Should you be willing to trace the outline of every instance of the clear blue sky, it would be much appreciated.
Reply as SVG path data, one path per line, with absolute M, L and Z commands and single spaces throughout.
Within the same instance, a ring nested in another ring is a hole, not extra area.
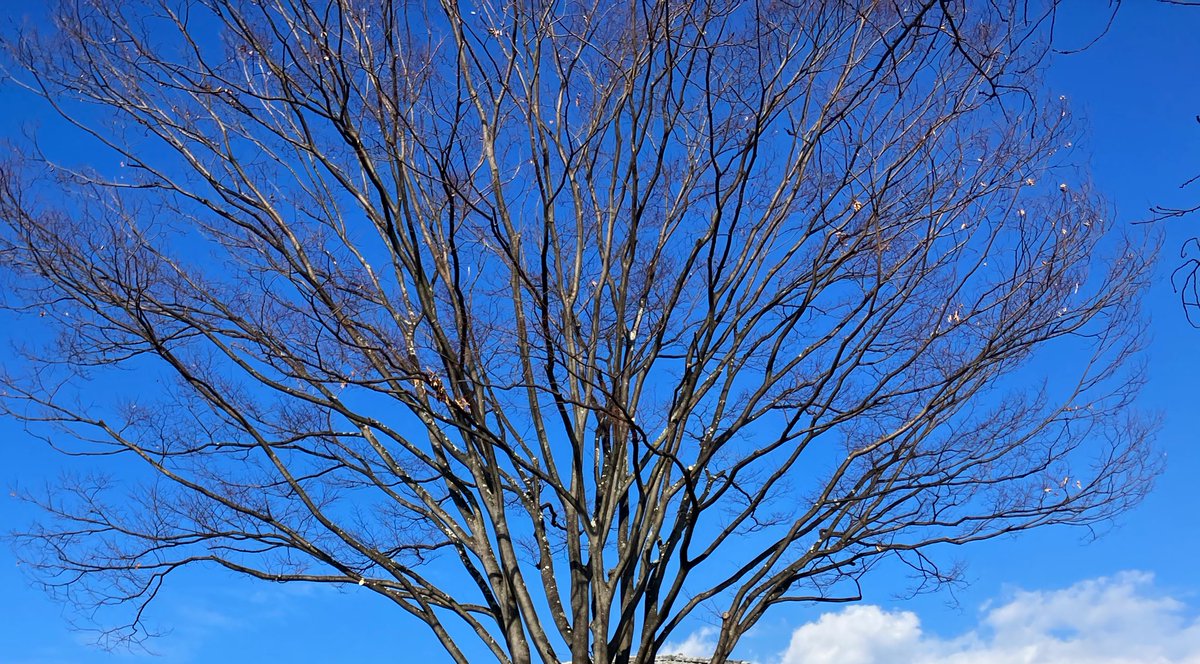
M 1200 216 L 1169 223 L 1163 255 L 1146 306 L 1154 337 L 1148 355 L 1150 378 L 1142 404 L 1165 414 L 1160 443 L 1169 463 L 1153 494 L 1096 542 L 1085 541 L 1079 531 L 1051 530 L 962 550 L 972 584 L 955 592 L 902 601 L 889 594 L 898 587 L 881 578 L 865 600 L 884 612 L 851 614 L 861 627 L 872 616 L 896 620 L 898 610 L 915 612 L 926 635 L 920 648 L 976 652 L 975 662 L 997 662 L 993 641 L 1005 611 L 1023 601 L 1045 607 L 1067 596 L 1048 592 L 1071 588 L 1073 600 L 1093 607 L 1109 600 L 1122 604 L 1125 618 L 1140 616 L 1167 631 L 1187 632 L 1200 612 L 1200 579 L 1194 565 L 1200 545 L 1200 512 L 1195 488 L 1200 471 L 1200 410 L 1194 406 L 1200 383 L 1200 331 L 1187 326 L 1169 281 L 1183 239 L 1200 232 Z M 1046 74 L 1052 92 L 1066 95 L 1090 128 L 1074 148 L 1088 162 L 1097 187 L 1111 198 L 1124 224 L 1144 218 L 1153 203 L 1200 202 L 1200 185 L 1180 193 L 1176 186 L 1200 171 L 1200 8 L 1173 7 L 1144 0 L 1126 0 L 1109 34 L 1083 53 L 1055 58 Z M 238 662 L 264 659 L 303 662 L 368 661 L 444 661 L 439 649 L 427 643 L 423 631 L 369 593 L 306 590 L 251 583 L 226 577 L 192 574 L 168 589 L 155 609 L 158 623 L 174 626 L 173 632 L 152 644 L 160 662 Z M 101 652 L 86 645 L 90 636 L 67 629 L 68 612 L 26 584 L 9 549 L 0 550 L 0 664 L 121 662 L 142 659 L 137 654 Z M 8 462 L 0 470 L 0 487 L 53 477 L 63 463 L 9 422 L 0 422 L 0 436 Z M 778 611 L 748 638 L 745 653 L 764 663 L 777 662 L 794 629 L 831 608 Z M 1080 45 L 1104 25 L 1101 0 L 1072 0 L 1060 18 L 1059 46 Z M 7 531 L 32 515 L 5 492 L 0 503 L 0 527 Z M 1200 638 L 1168 633 L 1157 635 L 1159 641 L 1179 639 L 1176 650 L 1200 654 Z M 843 662 L 870 664 L 889 660 L 867 652 L 840 656 Z M 836 634 L 836 616 L 832 616 L 805 635 Z M 962 634 L 975 635 L 972 647 L 949 642 Z M 1147 574 L 1115 576 L 1133 569 Z M 1170 597 L 1169 605 L 1148 600 Z M 0 9 L 11 14 L 18 2 Z

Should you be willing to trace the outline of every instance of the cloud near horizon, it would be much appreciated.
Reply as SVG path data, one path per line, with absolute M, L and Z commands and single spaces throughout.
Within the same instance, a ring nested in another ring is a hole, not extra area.
M 1117 575 L 1082 581 L 1061 590 L 1020 591 L 1001 602 L 984 604 L 978 625 L 964 633 L 947 637 L 924 633 L 917 613 L 863 604 L 828 613 L 793 630 L 787 649 L 764 664 L 1042 664 L 1200 664 L 1200 616 L 1181 601 L 1156 591 L 1151 573 L 1123 572 Z M 702 657 L 711 652 L 716 631 L 708 627 L 669 647 L 685 654 Z

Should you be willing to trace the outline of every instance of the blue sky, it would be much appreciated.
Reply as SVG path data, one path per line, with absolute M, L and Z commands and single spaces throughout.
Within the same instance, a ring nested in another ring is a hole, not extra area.
M 954 552 L 967 560 L 969 585 L 955 591 L 899 601 L 884 569 L 861 606 L 846 609 L 808 608 L 772 613 L 747 640 L 742 655 L 762 662 L 872 664 L 888 661 L 956 661 L 975 664 L 1017 661 L 1009 645 L 1015 642 L 1042 648 L 1039 661 L 1133 661 L 1157 656 L 1170 663 L 1200 661 L 1200 581 L 1193 565 L 1200 540 L 1194 487 L 1200 470 L 1200 410 L 1193 406 L 1200 377 L 1199 331 L 1187 325 L 1169 280 L 1184 239 L 1200 231 L 1200 217 L 1167 223 L 1163 254 L 1146 305 L 1154 338 L 1147 356 L 1150 380 L 1141 404 L 1164 415 L 1159 447 L 1168 455 L 1167 469 L 1149 498 L 1095 541 L 1078 531 L 1050 529 Z M 1151 205 L 1200 201 L 1200 185 L 1180 193 L 1177 185 L 1200 172 L 1200 9 L 1126 0 L 1109 34 L 1083 53 L 1055 58 L 1045 74 L 1052 92 L 1065 95 L 1089 128 L 1075 145 L 1081 162 L 1090 162 L 1093 181 L 1111 198 L 1123 223 L 1145 218 Z M 411 622 L 370 594 L 273 586 L 192 573 L 167 590 L 154 617 L 173 631 L 150 645 L 159 662 L 249 661 L 265 658 L 299 661 L 442 661 L 444 657 Z M 88 646 L 90 635 L 68 629 L 69 612 L 26 584 L 9 549 L 0 551 L 0 664 L 146 661 L 141 654 L 104 652 Z M 9 422 L 0 422 L 0 435 L 9 461 L 0 472 L 0 485 L 7 487 L 54 477 L 63 462 Z M 1084 44 L 1104 23 L 1099 0 L 1072 0 L 1060 18 L 1057 42 L 1063 48 Z M 5 492 L 0 503 L 0 526 L 5 530 L 26 522 L 32 514 Z M 701 652 L 707 635 L 701 626 L 676 643 L 681 650 Z M 1159 650 L 1121 651 L 1130 642 Z

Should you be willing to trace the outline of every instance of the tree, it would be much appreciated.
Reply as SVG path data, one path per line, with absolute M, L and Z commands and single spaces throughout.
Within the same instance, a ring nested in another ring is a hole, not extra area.
M 95 455 L 96 470 L 36 499 L 49 517 L 19 539 L 41 581 L 81 602 L 130 608 L 115 637 L 139 638 L 144 607 L 176 569 L 208 565 L 269 581 L 356 585 L 385 597 L 429 627 L 458 663 L 484 648 L 502 662 L 649 662 L 686 619 L 719 615 L 715 663 L 775 604 L 851 600 L 880 559 L 900 559 L 934 585 L 954 578 L 936 551 L 1048 524 L 1095 525 L 1132 504 L 1156 472 L 1149 422 L 1132 407 L 1141 327 L 1136 305 L 1150 255 L 1145 239 L 1116 232 L 1102 202 L 1062 157 L 1072 130 L 1064 101 L 1045 95 L 1034 80 L 1051 5 L 1035 16 L 1027 3 L 867 2 L 410 3 L 303 0 L 70 2 L 60 6 L 52 29 L 29 28 L 9 46 L 17 77 L 96 147 L 82 166 L 26 143 L 0 177 L 1 250 L 17 334 L 53 329 L 53 342 L 27 345 L 3 376 L 6 408 L 70 454 Z M 1054 352 L 1053 376 L 1035 362 Z

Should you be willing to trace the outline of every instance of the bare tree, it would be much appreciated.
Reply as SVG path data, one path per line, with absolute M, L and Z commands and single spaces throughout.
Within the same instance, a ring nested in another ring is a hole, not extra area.
M 3 377 L 7 408 L 69 454 L 94 455 L 97 471 L 36 496 L 50 517 L 20 538 L 42 582 L 82 602 L 131 608 L 116 637 L 141 636 L 142 610 L 176 569 L 207 564 L 269 581 L 354 585 L 387 598 L 430 628 L 457 663 L 485 650 L 502 662 L 649 662 L 687 620 L 708 616 L 720 624 L 713 663 L 726 662 L 742 635 L 780 602 L 853 601 L 878 560 L 901 559 L 934 586 L 953 577 L 935 550 L 1043 525 L 1101 523 L 1139 498 L 1156 470 L 1147 421 L 1132 408 L 1140 333 L 1136 302 L 1153 246 L 1121 233 L 1059 152 L 1073 132 L 1064 103 L 1037 88 L 1046 16 L 1023 2 L 882 1 L 401 3 L 348 0 L 68 1 L 49 30 L 28 29 L 10 45 L 16 76 L 96 148 L 62 157 L 27 143 L 2 171 L 0 209 L 8 308 L 27 321 L 13 336 L 53 329 L 53 342 L 29 345 Z

